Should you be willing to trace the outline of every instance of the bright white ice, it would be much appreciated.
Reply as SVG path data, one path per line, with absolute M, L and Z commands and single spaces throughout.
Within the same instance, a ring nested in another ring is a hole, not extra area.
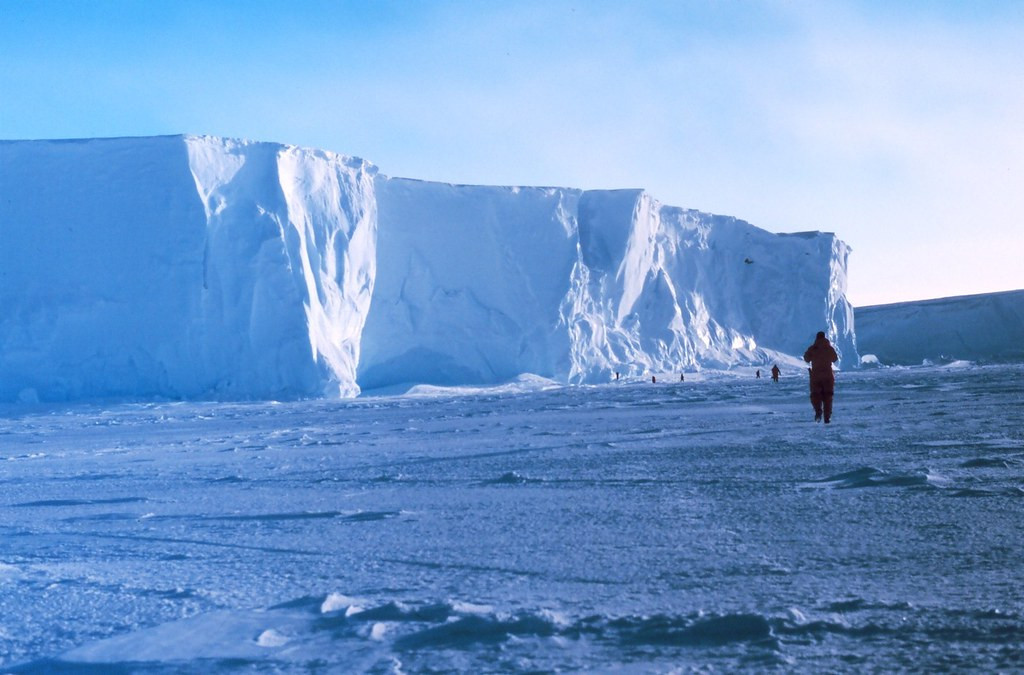
M 385 177 L 364 161 L 314 149 L 210 137 L 180 137 L 0 142 L 0 401 L 167 400 L 253 400 L 351 397 L 363 390 L 413 383 L 444 385 L 499 383 L 526 372 L 568 383 L 603 383 L 623 374 L 792 362 L 802 354 L 808 337 L 824 329 L 837 348 L 844 368 L 857 366 L 852 308 L 846 298 L 848 246 L 829 232 L 773 234 L 735 218 L 664 205 L 642 190 L 464 186 Z
M 0 666 L 17 671 L 82 668 L 201 672 L 255 668 L 383 672 L 537 670 L 795 669 L 817 671 L 1024 669 L 1024 603 L 1019 581 L 1024 551 L 1023 366 L 964 367 L 879 370 L 839 374 L 834 424 L 815 425 L 806 394 L 806 373 L 788 370 L 779 384 L 743 373 L 568 388 L 533 378 L 459 397 L 423 387 L 414 396 L 274 404 L 142 404 L 0 408 L 0 477 L 4 494 L 0 567 Z

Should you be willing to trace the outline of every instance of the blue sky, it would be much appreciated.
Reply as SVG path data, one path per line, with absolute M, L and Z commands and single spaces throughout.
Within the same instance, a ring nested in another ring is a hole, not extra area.
M 856 305 L 1024 288 L 1024 3 L 688 0 L 622 3 L 596 0 L 283 2 L 162 0 L 66 2 L 0 0 L 0 139 L 210 134 L 314 146 L 367 158 L 387 174 L 451 182 L 608 188 L 643 187 L 665 203 L 740 217 L 771 231 L 832 230 L 852 246 L 848 295 Z

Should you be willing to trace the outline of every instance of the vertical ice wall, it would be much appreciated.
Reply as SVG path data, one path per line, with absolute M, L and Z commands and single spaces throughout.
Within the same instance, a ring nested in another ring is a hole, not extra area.
M 628 373 L 668 371 L 698 367 L 726 368 L 741 363 L 764 364 L 782 354 L 801 355 L 819 329 L 828 332 L 848 364 L 856 364 L 851 308 L 845 298 L 847 246 L 830 234 L 820 232 L 790 235 L 773 234 L 736 219 L 663 205 L 644 191 L 602 191 L 584 193 L 580 201 L 579 228 L 588 294 L 597 310 L 587 319 L 606 342 L 603 349 L 590 349 L 577 371 L 583 379 L 604 377 L 610 369 Z
M 363 389 L 406 382 L 457 383 L 498 382 L 524 372 L 552 375 L 565 372 L 570 337 L 559 325 L 559 308 L 567 290 L 576 248 L 575 212 L 579 191 L 559 189 L 459 186 L 379 176 L 376 183 L 378 210 L 377 279 L 362 342 L 358 381 Z
M 189 173 L 186 148 L 179 138 L 0 143 L 0 399 L 33 398 L 56 400 L 103 396 L 159 395 L 169 391 L 193 394 L 200 390 L 200 371 L 176 366 L 190 362 L 196 356 L 190 321 L 201 301 L 196 281 L 202 274 L 205 219 Z
M 186 137 L 189 164 L 206 217 L 206 245 L 204 259 L 201 328 L 204 371 L 224 373 L 215 386 L 229 395 L 356 395 L 355 371 L 359 358 L 360 338 L 375 280 L 376 204 L 373 191 L 373 168 L 361 161 L 318 151 L 266 143 L 253 143 L 206 137 Z
M 991 363 L 1024 362 L 1024 290 L 1012 291 L 862 307 L 856 309 L 858 347 L 863 353 L 874 355 L 880 364 L 918 365 L 926 362 L 941 363 L 953 360 L 967 360 Z
M 665 206 L 659 210 L 664 224 L 666 267 L 679 292 L 681 313 L 687 317 L 687 341 L 693 345 L 699 362 L 715 368 L 735 362 L 764 363 L 771 351 L 800 356 L 820 329 L 827 332 L 846 366 L 857 365 L 852 310 L 845 297 L 848 247 L 831 233 L 772 234 L 738 219 Z
M 582 191 L 553 188 L 510 188 L 450 185 L 378 176 L 376 187 L 379 222 L 377 283 L 363 336 L 358 381 L 364 389 L 406 382 L 456 383 L 496 382 L 526 371 L 569 382 L 607 381 L 615 371 L 630 374 L 766 363 L 781 354 L 801 355 L 818 330 L 828 331 L 842 354 L 855 356 L 853 326 L 845 296 L 846 247 L 831 234 L 775 235 L 737 220 L 662 205 L 642 190 Z
M 376 217 L 371 168 L 358 160 L 277 145 L 181 136 L 154 138 L 0 143 L 0 400 L 62 400 L 103 397 L 262 398 L 353 394 L 360 330 L 372 290 Z
M 584 191 L 570 189 L 460 186 L 382 177 L 366 162 L 315 150 L 218 138 L 180 137 L 0 143 L 0 400 L 61 400 L 104 397 L 273 398 L 356 395 L 362 389 L 415 381 L 447 384 L 497 382 L 527 371 L 569 382 L 604 382 L 616 371 L 628 374 L 764 363 L 782 354 L 800 355 L 817 330 L 828 330 L 847 363 L 856 363 L 851 310 L 845 298 L 846 246 L 830 234 L 773 235 L 741 221 L 663 205 L 642 190 Z

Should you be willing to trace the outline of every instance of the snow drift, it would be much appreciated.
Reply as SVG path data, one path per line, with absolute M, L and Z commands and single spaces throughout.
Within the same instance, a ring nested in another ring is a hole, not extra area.
M 986 362 L 1024 362 L 1024 290 L 962 296 L 931 300 L 862 307 L 855 310 L 858 345 L 861 352 L 876 356 L 880 363 L 891 365 L 918 365 L 926 361 L 938 363 L 959 360 Z
M 526 372 L 565 382 L 607 381 L 611 376 L 750 364 L 801 354 L 817 330 L 827 330 L 846 364 L 856 364 L 852 309 L 845 297 L 848 246 L 829 233 L 772 234 L 735 219 L 667 206 L 640 190 L 584 191 L 571 189 L 461 186 L 387 177 L 362 160 L 290 146 L 206 137 L 179 136 L 154 138 L 0 142 L 0 400 L 62 400 L 103 397 L 278 398 L 356 395 L 360 390 L 409 382 L 449 385 L 499 382 Z

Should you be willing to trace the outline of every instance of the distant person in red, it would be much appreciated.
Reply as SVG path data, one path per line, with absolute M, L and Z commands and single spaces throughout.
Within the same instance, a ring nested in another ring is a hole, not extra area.
M 810 397 L 815 413 L 815 422 L 820 421 L 824 413 L 824 423 L 829 424 L 832 413 L 834 386 L 834 376 L 831 364 L 839 360 L 837 354 L 823 332 L 819 331 L 814 342 L 806 351 L 803 359 L 810 364 Z
M 771 374 L 773 382 L 778 382 L 780 373 L 781 372 L 776 363 L 772 365 Z

